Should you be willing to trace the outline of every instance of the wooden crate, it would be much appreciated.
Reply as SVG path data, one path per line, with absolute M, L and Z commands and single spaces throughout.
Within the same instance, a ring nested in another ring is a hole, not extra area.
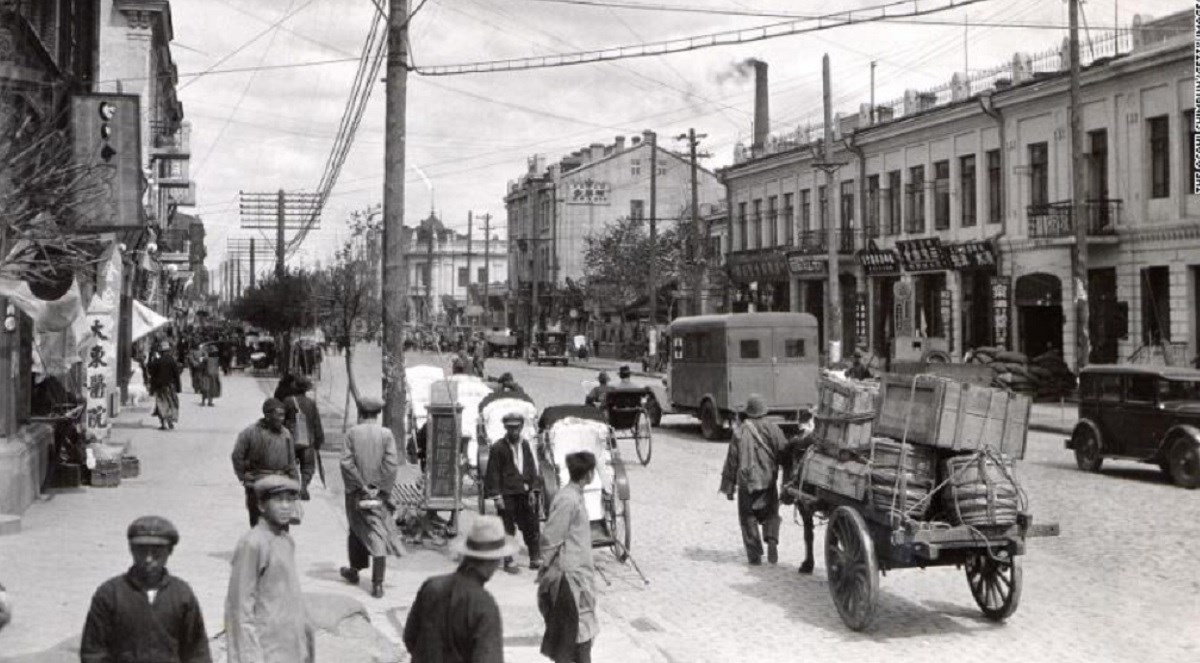
M 869 448 L 872 436 L 873 419 L 863 415 L 853 416 L 818 415 L 814 418 L 815 426 L 813 435 L 815 439 L 829 449 L 839 451 L 864 452 Z
M 137 457 L 128 455 L 121 458 L 121 476 L 123 479 L 130 478 L 137 478 L 140 474 L 140 462 Z
M 927 375 L 905 376 L 888 374 L 881 380 L 881 401 L 874 425 L 874 434 L 908 442 L 962 452 L 991 448 L 1017 460 L 1024 457 L 1031 400 L 1027 395 L 1012 393 L 1001 389 L 969 384 Z
M 925 375 L 911 376 L 885 374 L 881 380 L 880 405 L 876 415 L 874 430 L 875 435 L 918 444 L 932 445 L 936 439 L 948 386 L 959 384 L 952 381 Z
M 867 464 L 857 460 L 840 461 L 839 459 L 820 453 L 814 447 L 805 455 L 801 472 L 801 486 L 819 487 L 834 493 L 857 500 L 863 500 L 866 495 L 869 475 Z
M 818 414 L 872 414 L 877 410 L 880 395 L 878 383 L 844 379 L 822 374 L 818 379 Z

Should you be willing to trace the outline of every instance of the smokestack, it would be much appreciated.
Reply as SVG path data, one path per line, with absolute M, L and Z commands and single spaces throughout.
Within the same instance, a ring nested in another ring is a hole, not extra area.
M 755 102 L 752 151 L 753 156 L 760 156 L 764 153 L 770 129 L 769 124 L 769 116 L 768 67 L 767 63 L 759 60 L 752 60 L 755 72 Z

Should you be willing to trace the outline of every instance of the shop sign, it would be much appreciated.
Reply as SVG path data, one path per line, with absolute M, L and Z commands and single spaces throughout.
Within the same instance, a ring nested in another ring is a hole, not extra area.
M 1009 349 L 1009 332 L 1011 308 L 1011 276 L 993 276 L 990 280 L 991 299 L 992 303 L 993 335 L 993 346 L 1004 349 Z
M 942 289 L 939 295 L 940 315 L 943 322 L 943 334 L 947 341 L 949 350 L 953 350 L 954 346 L 953 322 L 953 307 L 952 294 L 949 289 Z
M 863 292 L 857 292 L 855 299 L 854 315 L 856 339 L 858 348 L 864 350 L 867 348 L 869 331 L 868 326 L 868 300 L 867 293 Z
M 797 276 L 814 275 L 827 275 L 827 259 L 822 257 L 818 258 L 813 257 L 801 251 L 795 251 L 787 254 L 787 265 L 790 273 Z
M 86 393 L 85 427 L 100 440 L 107 439 L 110 428 L 117 383 L 117 344 L 120 295 L 122 284 L 122 265 L 120 252 L 114 250 L 111 259 L 107 265 L 103 284 L 93 297 L 86 312 L 87 340 L 82 344 L 86 349 L 83 354 L 85 377 L 84 389 Z
M 931 271 L 938 271 L 947 269 L 949 265 L 940 239 L 935 237 L 912 240 L 896 241 L 896 248 L 905 270 L 910 272 Z
M 747 283 L 760 281 L 777 280 L 784 277 L 787 271 L 787 263 L 783 254 L 777 251 L 751 252 L 730 254 L 726 266 L 731 278 L 736 281 Z
M 898 274 L 900 270 L 899 260 L 895 251 L 888 249 L 882 250 L 869 249 L 859 251 L 857 257 L 859 263 L 864 269 L 868 276 L 891 275 Z
M 997 261 L 993 243 L 989 241 L 972 241 L 959 244 L 946 245 L 944 249 L 952 268 L 962 271 L 976 269 L 995 269 Z
M 426 505 L 431 508 L 446 510 L 458 509 L 461 501 L 460 435 L 461 406 L 455 403 L 455 384 L 448 381 L 434 383 L 432 391 L 435 401 L 428 406 L 428 442 L 426 472 Z
M 609 205 L 611 188 L 609 183 L 596 181 L 589 178 L 584 180 L 568 182 L 567 203 L 582 205 Z
M 893 286 L 894 311 L 893 316 L 896 337 L 909 337 L 914 336 L 914 295 L 912 285 L 903 281 L 897 281 Z

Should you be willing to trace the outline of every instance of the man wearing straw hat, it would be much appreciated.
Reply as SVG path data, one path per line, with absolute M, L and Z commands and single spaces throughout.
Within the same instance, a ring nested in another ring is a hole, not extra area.
M 765 419 L 767 409 L 761 395 L 751 394 L 747 402 L 744 421 L 735 430 L 723 469 L 720 490 L 731 501 L 736 491 L 739 520 L 748 560 L 751 565 L 761 565 L 763 550 L 763 541 L 766 540 L 768 561 L 773 564 L 778 560 L 777 547 L 781 521 L 779 514 L 779 498 L 777 479 L 780 463 L 788 450 L 788 440 L 776 424 Z
M 503 522 L 496 516 L 481 515 L 475 519 L 467 535 L 451 544 L 451 551 L 463 558 L 455 573 L 429 578 L 421 587 L 409 611 L 403 635 L 405 645 L 414 662 L 427 663 L 457 661 L 476 663 L 502 663 L 504 659 L 502 624 L 499 609 L 493 597 L 484 587 L 504 560 L 516 552 L 517 546 L 505 533 Z

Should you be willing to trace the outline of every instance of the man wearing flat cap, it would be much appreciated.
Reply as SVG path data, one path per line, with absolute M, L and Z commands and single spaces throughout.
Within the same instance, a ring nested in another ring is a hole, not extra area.
M 127 661 L 131 663 L 157 663 L 161 661 L 179 661 L 183 663 L 207 663 L 211 661 L 207 634 L 198 601 L 188 583 L 167 573 L 166 562 L 179 540 L 178 532 L 171 522 L 159 516 L 144 516 L 135 520 L 126 531 L 133 563 L 128 571 L 105 582 L 95 591 L 86 620 L 80 647 L 80 660 L 84 663 Z
M 507 535 L 512 536 L 520 529 L 529 553 L 531 570 L 539 568 L 541 563 L 539 548 L 540 520 L 537 511 L 537 498 L 541 488 L 541 480 L 536 457 L 528 441 L 520 434 L 526 421 L 519 414 L 507 414 L 502 419 L 505 429 L 505 437 L 492 445 L 485 480 L 486 495 L 494 500 L 497 512 L 501 515 Z M 518 569 L 510 556 L 505 561 L 505 572 L 516 573 Z
M 781 521 L 779 514 L 779 496 L 777 482 L 780 465 L 785 462 L 788 446 L 787 438 L 778 426 L 765 418 L 769 411 L 763 399 L 759 394 L 750 394 L 744 413 L 746 418 L 740 425 L 736 426 L 723 469 L 720 490 L 730 500 L 737 499 L 738 516 L 748 560 L 751 565 L 761 565 L 763 550 L 763 541 L 766 540 L 768 561 L 773 564 L 778 560 L 777 547 Z
M 311 663 L 315 659 L 313 630 L 307 615 L 294 557 L 295 546 L 288 530 L 298 502 L 300 486 L 293 478 L 280 475 L 267 475 L 255 482 L 254 487 L 262 516 L 258 523 L 242 536 L 235 549 L 225 606 L 225 622 L 229 663 Z
M 345 506 L 349 531 L 347 543 L 348 547 L 349 566 L 340 568 L 340 576 L 353 585 L 359 583 L 359 572 L 370 565 L 372 570 L 372 597 L 382 598 L 390 535 L 386 502 L 390 498 L 399 463 L 399 456 L 393 434 L 378 423 L 378 415 L 385 405 L 381 399 L 369 396 L 358 400 L 359 424 L 348 430 L 340 461 L 345 492 Z
M 296 462 L 296 452 L 291 435 L 284 425 L 286 408 L 282 402 L 274 398 L 268 398 L 262 406 L 263 417 L 240 433 L 231 456 L 235 474 L 244 487 L 246 506 L 252 528 L 258 523 L 260 512 L 254 486 L 257 480 L 266 476 L 277 475 L 286 476 L 298 481 L 300 477 Z

